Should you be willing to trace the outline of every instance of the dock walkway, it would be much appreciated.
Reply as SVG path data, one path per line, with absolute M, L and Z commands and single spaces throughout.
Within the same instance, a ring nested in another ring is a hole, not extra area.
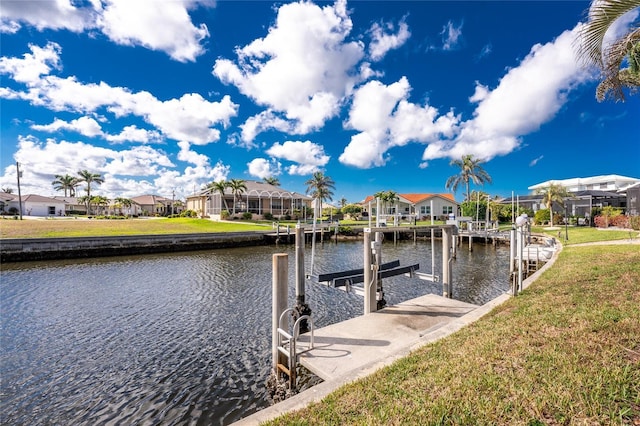
M 314 349 L 301 355 L 299 360 L 304 367 L 324 380 L 332 380 L 379 360 L 402 353 L 402 349 L 417 344 L 423 336 L 479 308 L 479 306 L 430 294 L 385 308 L 379 311 L 315 330 L 314 337 Z M 303 335 L 299 340 L 305 346 L 309 339 L 309 335 Z

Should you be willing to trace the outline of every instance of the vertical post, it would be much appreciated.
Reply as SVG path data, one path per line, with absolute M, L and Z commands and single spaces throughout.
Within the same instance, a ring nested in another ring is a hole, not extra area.
M 18 189 L 19 209 L 19 216 L 20 220 L 23 220 L 23 211 L 22 204 L 21 191 L 20 182 L 21 172 L 19 168 L 19 162 L 16 162 L 17 182 Z
M 368 314 L 376 311 L 376 287 L 373 281 L 371 245 L 372 241 L 371 234 L 371 228 L 364 228 L 364 259 L 363 263 L 364 281 L 364 315 Z
M 383 234 L 380 232 L 375 232 L 375 246 L 376 244 L 375 260 L 376 270 L 375 268 L 376 276 L 376 310 L 381 309 L 386 305 L 386 301 L 384 297 L 384 292 L 383 287 L 382 278 L 379 278 L 380 265 L 382 264 L 382 242 Z
M 443 287 L 443 297 L 452 298 L 451 290 L 450 263 L 449 265 L 450 257 L 450 248 L 452 233 L 450 227 L 442 227 L 442 255 L 443 261 L 442 265 Z
M 515 285 L 515 279 L 514 275 L 515 271 L 516 251 L 517 247 L 516 246 L 516 230 L 514 225 L 510 232 L 510 254 L 509 271 L 509 275 L 511 283 L 512 294 L 513 296 L 517 295 L 517 289 Z
M 296 298 L 296 302 L 302 304 L 305 302 L 305 281 L 304 258 L 304 229 L 298 224 L 295 229 L 295 257 L 296 265 L 295 263 Z
M 311 310 L 305 300 L 305 284 L 304 255 L 304 229 L 298 224 L 295 229 L 295 278 L 296 304 L 293 311 L 293 317 L 295 321 L 305 315 L 311 315 Z M 306 319 L 300 322 L 300 333 L 305 333 L 309 331 L 309 326 Z
M 289 366 L 285 357 L 278 349 L 279 343 L 278 329 L 279 325 L 279 318 L 286 308 L 287 302 L 288 266 L 288 254 L 285 253 L 273 254 L 272 261 L 272 361 L 273 372 L 278 376 L 278 364 Z

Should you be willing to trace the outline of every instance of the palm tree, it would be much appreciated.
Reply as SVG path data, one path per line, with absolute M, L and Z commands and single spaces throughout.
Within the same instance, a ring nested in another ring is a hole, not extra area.
M 13 189 L 10 187 L 3 187 L 1 190 L 1 192 L 9 194 L 12 194 L 13 193 Z
M 241 196 L 247 189 L 247 187 L 244 180 L 240 179 L 231 179 L 228 183 L 228 187 L 230 188 L 232 193 L 234 197 L 233 214 L 235 215 L 236 200 L 241 201 Z
M 537 190 L 536 193 L 543 195 L 542 202 L 549 209 L 550 213 L 550 224 L 553 228 L 553 203 L 557 202 L 564 205 L 564 199 L 570 195 L 566 188 L 561 185 L 552 183 L 548 186 Z
M 102 207 L 101 212 L 103 215 L 105 212 L 105 208 L 109 205 L 109 201 L 110 201 L 107 197 L 98 195 L 91 197 L 90 203 L 95 206 Z
M 91 206 L 91 184 L 93 183 L 100 184 L 104 182 L 104 180 L 100 174 L 96 174 L 92 173 L 85 169 L 78 171 L 79 178 L 77 179 L 77 183 L 84 182 L 87 184 L 86 190 L 87 196 L 85 200 L 87 204 L 87 214 L 91 214 L 90 204 Z
M 342 197 L 339 202 L 340 207 L 343 208 L 348 204 L 348 202 L 346 198 L 344 197 Z
M 391 190 L 387 191 L 381 191 L 374 194 L 374 197 L 379 199 L 383 204 L 383 210 L 385 214 L 388 214 L 388 205 L 393 205 L 399 198 L 398 194 L 394 191 Z
M 272 185 L 277 187 L 280 186 L 280 182 L 278 178 L 273 176 L 271 177 L 267 177 L 263 179 L 265 183 Z
M 211 183 L 207 185 L 207 189 L 211 190 L 214 195 L 216 192 L 220 194 L 223 203 L 226 211 L 227 210 L 228 212 L 228 208 L 225 197 L 225 193 L 229 183 L 223 180 L 221 180 L 217 182 L 211 182 Z
M 306 193 L 316 200 L 317 200 L 317 208 L 321 209 L 323 201 L 332 200 L 333 192 L 335 189 L 335 183 L 330 177 L 325 175 L 321 172 L 315 172 L 310 179 L 305 182 L 307 186 Z
M 446 182 L 445 187 L 455 193 L 458 187 L 462 183 L 464 183 L 466 187 L 466 201 L 470 201 L 470 181 L 477 185 L 492 182 L 490 175 L 481 166 L 482 161 L 478 159 L 474 159 L 472 155 L 465 155 L 459 160 L 452 160 L 450 165 L 460 167 L 460 173 L 449 177 Z
M 130 209 L 132 205 L 132 200 L 127 198 L 119 197 L 118 197 L 114 199 L 114 206 L 119 209 L 119 212 L 122 216 L 122 207 L 126 207 L 128 210 L 129 215 L 130 213 Z
M 630 88 L 633 94 L 640 86 L 640 27 L 632 28 L 625 34 L 607 46 L 603 45 L 605 34 L 615 21 L 628 12 L 640 6 L 640 0 L 594 0 L 591 4 L 588 15 L 588 20 L 581 28 L 577 39 L 578 55 L 587 66 L 595 66 L 600 70 L 602 79 L 596 90 L 596 97 L 599 102 L 603 101 L 608 95 L 615 100 L 624 101 L 623 87 Z M 623 62 L 626 57 L 629 68 L 621 68 Z
M 75 177 L 67 174 L 65 175 L 55 175 L 55 180 L 51 182 L 56 191 L 64 190 L 64 196 L 67 197 L 67 193 L 70 197 L 75 195 L 75 187 L 78 183 L 78 179 Z

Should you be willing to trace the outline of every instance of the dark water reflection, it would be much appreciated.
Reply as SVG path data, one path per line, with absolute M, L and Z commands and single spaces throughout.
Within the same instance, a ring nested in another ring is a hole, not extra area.
M 294 246 L 258 247 L 177 254 L 34 263 L 3 264 L 0 288 L 0 392 L 0 424 L 94 424 L 228 424 L 270 405 L 264 385 L 270 369 L 271 261 L 272 253 L 289 252 L 290 283 L 294 283 Z M 508 290 L 508 249 L 475 244 L 473 254 L 461 249 L 454 264 L 454 298 L 481 305 Z M 306 297 L 313 311 L 316 328 L 361 315 L 364 301 L 358 296 L 322 286 L 308 284 Z M 313 272 L 326 272 L 362 267 L 362 242 L 317 245 Z M 384 281 L 389 305 L 429 293 L 442 294 L 441 284 L 395 276 Z M 427 242 L 383 246 L 383 261 L 400 259 L 402 264 L 419 263 L 423 272 L 431 270 L 431 244 Z M 441 274 L 440 243 L 436 245 L 436 274 Z M 305 261 L 310 264 L 310 253 L 307 249 Z M 291 287 L 290 304 L 295 300 Z

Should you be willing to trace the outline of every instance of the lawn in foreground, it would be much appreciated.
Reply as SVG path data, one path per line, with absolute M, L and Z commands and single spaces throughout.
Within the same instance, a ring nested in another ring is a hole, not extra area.
M 157 219 L 128 219 L 118 220 L 96 219 L 77 219 L 23 220 L 0 220 L 0 238 L 34 238 L 75 237 L 169 234 L 192 233 L 234 232 L 249 231 L 268 231 L 270 227 L 248 222 L 218 222 L 206 219 L 188 218 L 161 218 Z
M 506 302 L 478 321 L 441 341 L 428 345 L 372 375 L 339 389 L 320 402 L 267 424 L 352 424 L 360 425 L 383 424 L 489 424 L 493 425 L 584 424 L 640 424 L 640 246 L 615 246 L 565 247 L 556 263 L 521 295 Z

